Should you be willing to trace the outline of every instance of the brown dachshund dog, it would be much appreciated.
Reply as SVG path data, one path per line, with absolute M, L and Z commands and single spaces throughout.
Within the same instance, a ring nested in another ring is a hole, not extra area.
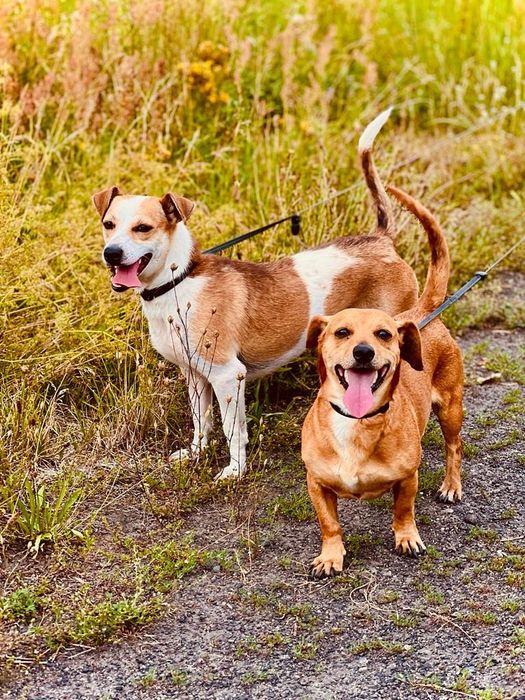
M 437 318 L 420 332 L 416 324 L 443 301 L 447 288 L 450 262 L 446 241 L 436 220 L 426 208 L 397 188 L 389 187 L 388 191 L 419 219 L 428 234 L 432 255 L 424 291 L 412 309 L 393 317 L 383 311 L 372 309 L 347 309 L 329 317 L 317 316 L 310 323 L 307 343 L 310 348 L 317 346 L 321 389 L 305 420 L 302 431 L 302 456 L 307 469 L 308 491 L 316 511 L 322 534 L 322 551 L 312 562 L 312 576 L 320 577 L 342 571 L 345 551 L 337 510 L 337 498 L 373 499 L 392 489 L 394 497 L 393 524 L 396 552 L 415 556 L 423 554 L 426 550 L 415 523 L 414 504 L 418 486 L 418 469 L 421 458 L 421 441 L 432 407 L 437 416 L 446 442 L 446 474 L 439 491 L 441 500 L 452 502 L 461 499 L 461 439 L 459 434 L 462 423 L 463 367 L 460 350 L 443 323 Z

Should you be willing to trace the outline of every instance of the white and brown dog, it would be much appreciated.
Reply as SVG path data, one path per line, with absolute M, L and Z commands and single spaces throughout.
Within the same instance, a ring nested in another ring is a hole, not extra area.
M 112 270 L 112 285 L 115 292 L 133 288 L 139 290 L 153 345 L 163 357 L 181 367 L 188 381 L 194 427 L 192 451 L 197 454 L 207 443 L 211 427 L 212 390 L 218 400 L 225 435 L 229 443 L 230 461 L 217 477 L 241 476 L 245 472 L 247 435 L 245 412 L 244 385 L 246 380 L 267 374 L 304 352 L 309 321 L 317 314 L 331 314 L 348 307 L 378 307 L 391 314 L 410 308 L 417 298 L 417 283 L 413 271 L 396 253 L 393 242 L 395 231 L 390 203 L 375 168 L 371 152 L 375 137 L 389 116 L 389 110 L 378 116 L 364 131 L 358 143 L 363 172 L 377 212 L 377 229 L 374 235 L 340 238 L 331 243 L 270 263 L 251 263 L 201 253 L 186 225 L 195 204 L 189 200 L 169 193 L 161 197 L 122 194 L 116 186 L 93 195 L 93 202 L 101 217 L 105 242 L 103 259 Z

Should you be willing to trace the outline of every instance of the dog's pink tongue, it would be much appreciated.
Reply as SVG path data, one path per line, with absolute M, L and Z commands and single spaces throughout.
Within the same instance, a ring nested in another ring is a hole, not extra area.
M 112 283 L 130 288 L 142 287 L 142 285 L 138 277 L 138 270 L 140 263 L 140 259 L 131 265 L 119 265 L 115 274 L 112 278 Z
M 374 382 L 376 375 L 376 370 L 358 372 L 353 370 L 347 369 L 345 372 L 345 378 L 348 385 L 343 398 L 344 405 L 351 414 L 357 418 L 360 418 L 369 413 L 374 404 L 374 399 L 371 388 Z

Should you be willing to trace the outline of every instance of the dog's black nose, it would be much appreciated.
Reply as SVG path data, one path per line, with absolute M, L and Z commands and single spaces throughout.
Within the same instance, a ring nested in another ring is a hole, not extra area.
M 116 245 L 108 245 L 103 252 L 103 256 L 106 262 L 110 265 L 119 265 L 122 259 L 123 253 L 122 249 Z
M 375 354 L 373 347 L 368 344 L 364 343 L 360 343 L 354 347 L 353 351 L 353 355 L 356 361 L 361 363 L 365 363 L 370 362 L 373 358 Z

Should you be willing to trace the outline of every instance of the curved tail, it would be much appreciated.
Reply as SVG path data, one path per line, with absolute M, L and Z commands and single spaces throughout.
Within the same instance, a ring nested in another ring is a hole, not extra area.
M 420 221 L 427 234 L 431 252 L 431 258 L 424 289 L 416 305 L 416 309 L 423 313 L 431 312 L 441 304 L 446 296 L 450 269 L 450 260 L 447 242 L 439 224 L 433 215 L 419 202 L 403 191 L 393 186 L 387 186 L 387 191 L 392 195 Z
M 374 163 L 372 152 L 375 138 L 391 114 L 392 108 L 389 108 L 380 114 L 366 127 L 359 140 L 358 146 L 358 150 L 366 183 L 371 194 L 376 211 L 377 217 L 377 226 L 378 232 L 388 236 L 393 240 L 396 234 L 392 208 L 384 187 L 380 179 Z

